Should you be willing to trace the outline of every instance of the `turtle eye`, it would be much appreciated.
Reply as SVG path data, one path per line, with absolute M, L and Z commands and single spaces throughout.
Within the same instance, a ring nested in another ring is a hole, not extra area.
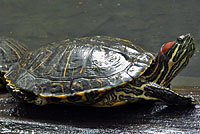
M 190 33 L 188 34 L 182 35 L 177 38 L 177 41 L 180 43 L 182 43 L 186 38 L 191 36 Z
M 183 41 L 185 37 L 185 35 L 182 35 L 178 37 L 177 40 L 177 41 L 182 42 L 183 42 Z

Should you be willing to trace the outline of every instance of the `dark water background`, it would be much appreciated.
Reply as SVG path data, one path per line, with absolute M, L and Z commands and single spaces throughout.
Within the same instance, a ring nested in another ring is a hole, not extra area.
M 118 37 L 130 40 L 147 50 L 158 54 L 161 45 L 166 42 L 171 41 L 181 34 L 190 33 L 194 36 L 196 43 L 196 52 L 187 68 L 179 74 L 171 85 L 178 87 L 186 87 L 190 89 L 193 96 L 199 96 L 199 91 L 192 92 L 194 89 L 198 89 L 200 85 L 200 4 L 200 0 L 58 0 L 0 0 L 0 36 L 6 36 L 11 37 L 22 42 L 32 49 L 36 49 L 45 44 L 69 38 L 99 35 L 105 35 L 114 37 Z M 148 104 L 138 110 L 131 110 L 127 106 L 122 108 L 116 108 L 108 110 L 95 110 L 80 108 L 73 108 L 69 110 L 63 109 L 61 106 L 57 109 L 64 112 L 59 112 L 54 106 L 50 107 L 40 108 L 33 106 L 28 107 L 20 106 L 12 99 L 5 94 L 0 101 L 0 130 L 5 133 L 8 132 L 38 132 L 53 133 L 57 132 L 76 133 L 130 133 L 136 132 L 149 133 L 160 133 L 164 132 L 169 133 L 191 133 L 198 133 L 200 126 L 199 120 L 200 118 L 200 106 L 198 105 L 194 108 L 185 109 L 169 108 L 166 106 L 152 107 L 150 109 Z M 138 109 L 138 106 L 133 105 L 134 109 Z M 50 122 L 50 124 L 45 123 Z

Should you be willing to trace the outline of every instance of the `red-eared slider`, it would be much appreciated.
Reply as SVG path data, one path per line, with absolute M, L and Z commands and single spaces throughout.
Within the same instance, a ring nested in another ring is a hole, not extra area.
M 170 89 L 169 85 L 171 81 L 177 74 L 181 70 L 188 64 L 189 58 L 193 55 L 195 48 L 194 42 L 192 36 L 189 34 L 178 36 L 177 40 L 164 44 L 161 48 L 159 53 L 156 58 L 151 54 L 136 46 L 132 42 L 118 38 L 95 36 L 97 37 L 88 37 L 71 40 L 65 40 L 58 43 L 53 43 L 36 51 L 30 53 L 24 61 L 20 63 L 17 63 L 11 67 L 5 76 L 7 83 L 8 81 L 7 87 L 10 92 L 16 99 L 30 103 L 34 103 L 38 105 L 42 105 L 50 103 L 61 103 L 107 107 L 120 105 L 134 102 L 145 99 L 159 101 L 169 104 L 176 105 L 183 105 L 192 104 L 194 100 L 190 97 L 183 96 L 176 93 Z
M 4 77 L 3 77 L 4 75 L 13 64 L 22 60 L 27 51 L 26 47 L 21 43 L 13 39 L 5 37 L 0 37 L 0 91 L 3 91 L 3 89 L 7 88 L 5 87 L 6 83 Z

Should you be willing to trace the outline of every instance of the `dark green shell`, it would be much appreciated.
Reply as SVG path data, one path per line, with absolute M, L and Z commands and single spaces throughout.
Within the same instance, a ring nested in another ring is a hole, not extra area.
M 7 80 L 9 83 L 8 85 L 14 90 L 18 89 L 22 89 L 26 91 L 31 92 L 38 96 L 47 97 L 58 97 L 74 96 L 86 92 L 90 93 L 96 91 L 108 90 L 121 85 L 125 84 L 129 81 L 136 79 L 147 69 L 151 63 L 154 57 L 149 53 L 134 45 L 132 42 L 118 38 L 95 36 L 97 37 L 88 37 L 71 40 L 65 40 L 57 43 L 53 43 L 40 49 L 36 51 L 31 52 L 23 63 L 19 63 L 13 66 L 6 75 Z
M 15 63 L 21 61 L 24 57 L 27 51 L 26 47 L 21 43 L 13 39 L 5 37 L 0 37 L 0 71 L 3 72 L 7 71 L 10 67 L 11 66 Z

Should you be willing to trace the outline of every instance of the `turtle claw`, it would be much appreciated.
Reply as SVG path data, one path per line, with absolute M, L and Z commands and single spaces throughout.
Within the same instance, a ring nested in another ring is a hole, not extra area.
M 191 96 L 185 96 L 185 98 L 188 99 L 186 100 L 190 102 L 187 104 L 191 105 L 195 105 L 200 103 L 200 102 L 199 102 Z

